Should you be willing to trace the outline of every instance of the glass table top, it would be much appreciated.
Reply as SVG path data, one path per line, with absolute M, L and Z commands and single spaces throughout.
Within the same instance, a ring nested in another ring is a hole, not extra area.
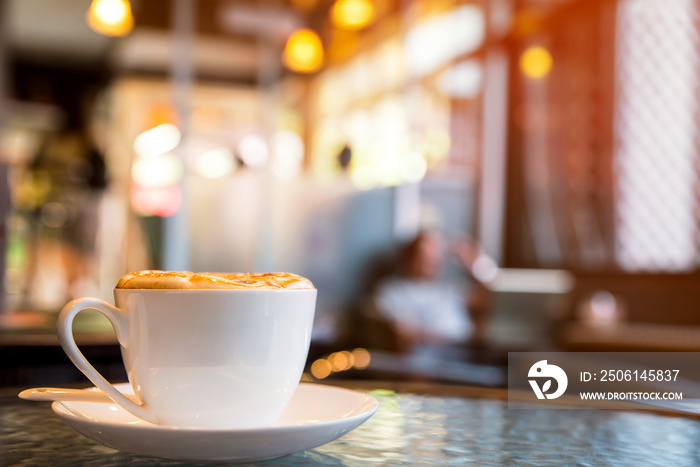
M 506 401 L 497 398 L 477 397 L 400 392 L 384 389 L 368 389 L 369 393 L 379 400 L 380 408 L 368 422 L 343 437 L 326 445 L 262 463 L 266 465 L 444 465 L 533 465 L 537 466 L 584 465 L 700 465 L 700 420 L 642 412 L 583 409 L 509 409 Z M 11 396 L 0 397 L 0 428 L 1 432 L 0 465 L 89 465 L 102 466 L 125 465 L 190 465 L 182 463 L 134 455 L 107 448 L 80 435 L 61 422 L 51 411 L 49 404 L 23 401 Z

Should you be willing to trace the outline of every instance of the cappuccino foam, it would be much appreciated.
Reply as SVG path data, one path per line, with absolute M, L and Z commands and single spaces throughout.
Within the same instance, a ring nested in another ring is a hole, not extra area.
M 210 273 L 178 272 L 151 270 L 128 273 L 117 282 L 116 288 L 131 289 L 314 289 L 313 284 L 307 279 L 301 276 L 289 273 Z

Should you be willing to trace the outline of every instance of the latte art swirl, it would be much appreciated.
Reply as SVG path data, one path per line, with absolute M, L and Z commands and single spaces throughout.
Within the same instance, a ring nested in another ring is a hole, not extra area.
M 313 284 L 307 279 L 301 276 L 289 273 L 204 273 L 147 270 L 126 274 L 117 283 L 116 288 L 129 289 L 314 289 Z

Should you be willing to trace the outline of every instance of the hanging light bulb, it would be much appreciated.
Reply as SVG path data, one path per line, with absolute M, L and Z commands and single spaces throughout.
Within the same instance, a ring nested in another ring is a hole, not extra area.
M 88 25 L 95 31 L 101 34 L 111 36 L 122 36 L 128 34 L 133 27 L 134 21 L 129 0 L 92 0 L 92 2 L 86 16 Z
M 531 46 L 521 54 L 519 62 L 520 68 L 523 74 L 530 78 L 535 79 L 543 78 L 549 74 L 552 68 L 553 62 L 552 56 L 546 48 L 538 46 Z
M 374 16 L 374 6 L 371 0 L 336 0 L 331 11 L 331 19 L 334 25 L 339 28 L 354 30 L 363 28 L 371 22 Z
M 318 35 L 313 31 L 309 29 L 300 29 L 291 34 L 287 41 L 283 54 L 283 61 L 288 68 L 294 71 L 302 73 L 312 73 L 318 70 L 323 63 L 323 45 Z

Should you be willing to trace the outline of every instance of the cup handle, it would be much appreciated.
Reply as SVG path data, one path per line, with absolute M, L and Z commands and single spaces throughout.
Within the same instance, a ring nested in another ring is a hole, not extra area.
M 157 417 L 142 404 L 138 405 L 130 400 L 110 384 L 87 360 L 79 349 L 73 337 L 72 324 L 75 317 L 79 312 L 88 309 L 96 310 L 109 319 L 115 331 L 119 343 L 124 347 L 128 347 L 128 325 L 125 316 L 121 310 L 102 300 L 95 298 L 78 298 L 65 305 L 59 314 L 57 326 L 58 338 L 63 349 L 75 366 L 98 388 L 117 404 L 135 416 L 152 423 L 158 423 Z

